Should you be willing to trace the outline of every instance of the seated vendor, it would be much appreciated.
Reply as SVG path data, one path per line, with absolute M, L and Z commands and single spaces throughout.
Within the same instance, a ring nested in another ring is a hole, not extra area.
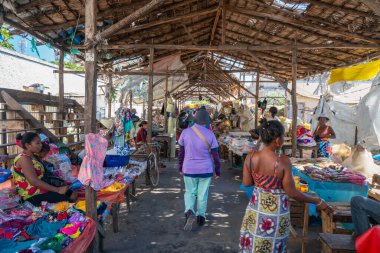
M 371 228 L 370 219 L 374 220 L 376 223 L 380 224 L 380 202 L 364 197 L 360 196 L 356 196 L 351 199 L 351 208 L 352 218 L 354 226 L 355 236 L 359 236 Z
M 136 139 L 136 143 L 138 144 L 147 143 L 147 136 L 148 122 L 146 121 L 142 121 L 139 126 L 140 128 L 140 129 L 137 134 Z
M 76 194 L 71 191 L 68 186 L 55 187 L 43 181 L 43 178 L 45 170 L 43 165 L 35 154 L 40 153 L 42 146 L 41 140 L 38 134 L 30 132 L 28 132 L 23 135 L 18 134 L 16 138 L 19 143 L 20 141 L 23 151 L 14 159 L 14 165 L 12 169 L 14 183 L 22 200 L 27 201 L 36 206 L 40 206 L 43 201 L 51 203 L 55 203 L 63 201 L 72 201 Z

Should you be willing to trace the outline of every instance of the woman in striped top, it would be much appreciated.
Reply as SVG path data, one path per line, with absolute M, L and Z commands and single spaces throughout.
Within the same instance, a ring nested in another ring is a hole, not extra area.
M 252 197 L 247 207 L 245 215 L 242 223 L 240 239 L 240 252 L 268 252 L 285 253 L 290 223 L 288 200 L 289 197 L 298 201 L 316 204 L 318 208 L 331 210 L 329 206 L 325 203 L 323 199 L 306 195 L 296 190 L 292 174 L 292 166 L 288 157 L 278 154 L 283 143 L 284 129 L 281 123 L 275 120 L 271 121 L 267 121 L 264 119 L 261 124 L 260 135 L 261 139 L 265 145 L 261 151 L 249 154 L 245 161 L 243 173 L 243 184 L 248 187 L 255 185 Z

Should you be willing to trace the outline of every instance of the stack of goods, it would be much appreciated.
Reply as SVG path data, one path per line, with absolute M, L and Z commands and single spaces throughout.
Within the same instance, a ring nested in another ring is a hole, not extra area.
M 129 160 L 129 164 L 127 166 L 104 168 L 105 172 L 104 173 L 104 182 L 108 181 L 109 182 L 123 184 L 127 184 L 133 182 L 134 179 L 145 171 L 147 164 L 146 162 L 130 161 Z
M 46 160 L 48 162 L 52 165 L 52 169 L 48 168 L 55 175 L 61 178 L 66 181 L 71 182 L 75 179 L 73 178 L 72 173 L 72 167 L 70 159 L 64 154 L 55 154 L 47 157 Z
M 50 205 L 46 204 L 40 209 L 35 207 L 28 202 L 14 208 L 10 209 L 5 209 L 0 211 L 0 252 L 18 252 L 22 253 L 43 252 L 61 252 L 78 238 L 85 230 L 91 220 L 84 216 L 83 212 L 73 207 L 66 202 Z M 86 238 L 86 240 L 91 240 L 91 238 Z M 90 236 L 87 232 L 86 236 Z
M 312 132 L 304 127 L 302 126 L 297 126 L 297 132 L 296 134 L 298 145 L 307 147 L 311 147 L 316 146 L 316 143 L 312 135 Z
M 230 146 L 229 146 L 232 151 L 236 153 L 236 152 L 245 154 L 248 153 L 253 152 L 256 145 L 256 143 L 247 139 L 233 138 L 231 138 L 230 142 Z
M 18 205 L 18 203 L 20 199 L 17 193 L 17 191 L 16 187 L 10 187 L 12 188 L 7 188 L 0 190 L 0 208 L 1 210 L 5 209 L 9 209 L 13 208 Z
M 330 181 L 347 183 L 351 183 L 359 185 L 363 185 L 366 184 L 366 180 L 367 178 L 361 174 L 357 172 L 355 172 L 344 167 L 329 165 L 331 166 L 320 168 L 321 167 L 311 166 L 304 166 L 304 171 L 302 171 L 312 179 L 316 181 Z
M 306 159 L 298 159 L 293 161 L 293 165 L 303 173 L 307 175 L 312 179 L 316 181 L 336 182 L 351 183 L 359 185 L 365 185 L 367 178 L 363 175 L 357 172 L 348 169 L 342 165 L 336 164 L 326 159 L 318 159 L 318 161 Z

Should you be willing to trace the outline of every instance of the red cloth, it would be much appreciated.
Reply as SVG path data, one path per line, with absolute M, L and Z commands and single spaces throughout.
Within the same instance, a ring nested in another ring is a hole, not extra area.
M 357 253 L 379 253 L 380 245 L 380 226 L 374 226 L 356 239 L 356 247 Z
M 146 143 L 147 141 L 147 133 L 146 129 L 142 128 L 140 128 L 139 132 L 137 134 L 136 139 L 136 143 L 142 142 Z
M 125 199 L 125 197 L 124 195 L 126 190 L 129 185 L 128 183 L 124 188 L 119 191 L 115 192 L 102 192 L 98 191 L 97 193 L 97 197 L 98 201 L 107 202 L 110 204 L 123 203 Z M 85 200 L 85 190 L 83 189 L 77 191 L 78 195 L 78 197 L 77 201 L 84 200 Z
M 86 252 L 95 235 L 96 231 L 96 223 L 91 219 L 90 218 L 89 222 L 83 231 L 81 235 L 77 238 L 67 247 L 62 250 L 61 253 L 71 253 L 82 252 Z

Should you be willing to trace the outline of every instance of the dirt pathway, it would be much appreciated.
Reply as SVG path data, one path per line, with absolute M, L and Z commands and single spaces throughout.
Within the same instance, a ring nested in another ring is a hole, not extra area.
M 184 188 L 183 181 L 177 171 L 176 161 L 171 161 L 162 172 L 159 187 L 152 191 L 142 188 L 138 188 L 138 201 L 133 203 L 131 212 L 127 213 L 125 204 L 122 205 L 120 219 L 120 232 L 116 234 L 111 231 L 111 226 L 107 225 L 107 236 L 104 246 L 105 252 L 131 252 L 135 253 L 156 252 L 200 252 L 204 253 L 237 252 L 238 246 L 239 232 L 244 211 L 248 201 L 246 195 L 239 188 L 241 181 L 241 171 L 236 170 L 222 169 L 222 177 L 217 181 L 213 180 L 211 185 L 208 205 L 207 224 L 200 229 L 195 223 L 192 232 L 183 232 L 184 214 L 183 192 Z M 299 244 L 293 244 L 291 252 L 300 252 Z M 306 252 L 321 252 L 314 249 Z

